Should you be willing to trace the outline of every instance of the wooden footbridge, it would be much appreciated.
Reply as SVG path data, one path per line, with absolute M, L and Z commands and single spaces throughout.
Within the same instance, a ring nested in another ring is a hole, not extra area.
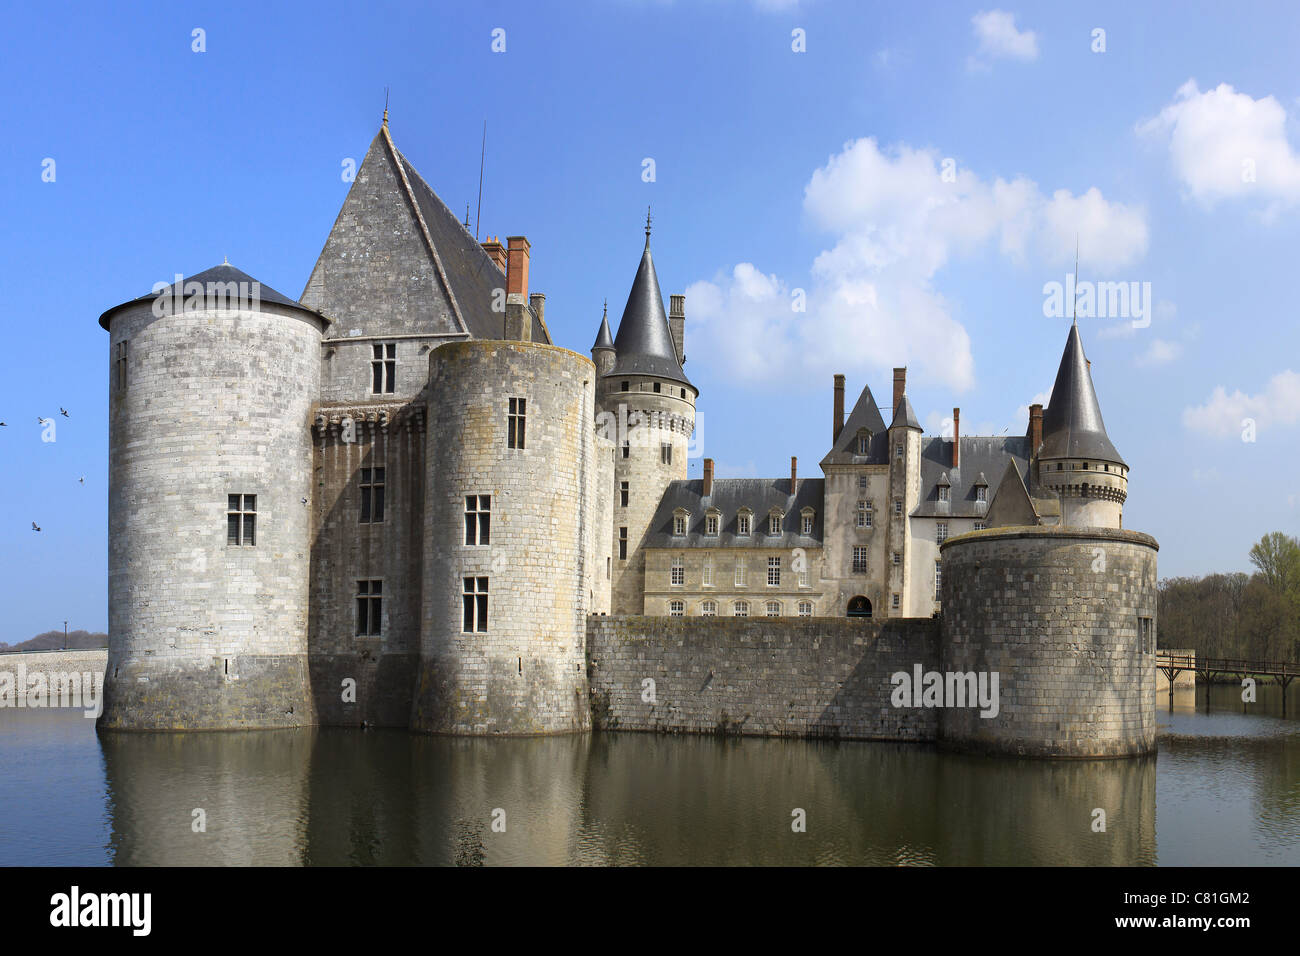
M 1206 684 L 1206 709 L 1209 710 L 1209 688 L 1217 677 L 1231 675 L 1240 680 L 1247 677 L 1270 678 L 1282 688 L 1282 714 L 1286 716 L 1286 693 L 1291 682 L 1300 676 L 1300 663 L 1226 658 L 1209 658 L 1157 651 L 1156 667 L 1169 681 L 1169 702 L 1172 710 L 1174 694 L 1174 681 L 1181 672 L 1190 670 L 1196 674 L 1198 683 Z

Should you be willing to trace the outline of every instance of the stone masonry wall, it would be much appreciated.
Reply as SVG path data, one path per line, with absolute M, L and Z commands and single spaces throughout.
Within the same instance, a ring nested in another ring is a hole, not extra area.
M 587 643 L 594 728 L 606 730 L 742 734 L 760 736 L 807 736 L 906 741 L 934 741 L 937 731 L 936 710 L 893 707 L 890 675 L 901 670 L 910 674 L 916 664 L 930 671 L 938 665 L 939 622 L 929 619 L 862 621 L 857 619 L 592 617 L 587 622 Z M 654 681 L 653 702 L 644 699 L 647 679 Z

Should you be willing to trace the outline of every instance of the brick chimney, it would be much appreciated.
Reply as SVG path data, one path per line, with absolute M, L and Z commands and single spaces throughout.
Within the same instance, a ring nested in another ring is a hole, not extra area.
M 791 456 L 790 490 L 789 492 L 793 497 L 797 492 L 797 457 Z
M 843 429 L 844 421 L 845 379 L 844 374 L 834 374 L 834 417 L 833 442 L 837 441 L 839 435 Z
M 497 237 L 492 237 L 480 244 L 484 250 L 503 273 L 507 270 L 507 259 L 506 250 Z
M 896 412 L 903 397 L 905 392 L 906 368 L 893 368 L 893 400 L 891 410 L 891 422 L 893 413 Z
M 679 361 L 684 365 L 686 360 L 684 350 L 684 325 L 685 317 L 684 306 L 685 298 L 684 294 L 670 295 L 669 325 L 671 334 Z
M 705 458 L 703 462 L 702 496 L 707 497 L 711 496 L 714 473 L 714 460 L 710 458 Z
M 524 236 L 512 236 L 507 238 L 506 297 L 506 310 L 503 339 L 513 341 L 531 341 L 532 323 L 527 307 L 528 297 L 528 275 L 530 252 L 530 244 Z
M 960 408 L 953 408 L 953 441 L 952 448 L 951 467 L 955 469 L 959 468 L 959 449 L 960 439 L 959 420 Z
M 1032 404 L 1029 411 L 1029 425 L 1030 453 L 1031 457 L 1036 457 L 1038 449 L 1042 442 L 1043 405 L 1039 404 Z

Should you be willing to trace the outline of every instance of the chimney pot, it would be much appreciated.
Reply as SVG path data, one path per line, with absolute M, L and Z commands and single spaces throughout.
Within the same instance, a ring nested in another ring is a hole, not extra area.
M 504 273 L 507 268 L 507 257 L 505 247 L 500 243 L 496 237 L 492 237 L 482 242 L 482 247 L 498 268 Z
M 790 493 L 793 497 L 797 492 L 797 456 L 791 456 Z
M 1031 404 L 1030 409 L 1029 421 L 1030 429 L 1030 448 L 1031 458 L 1037 458 L 1038 449 L 1042 442 L 1043 406 L 1039 404 Z
M 906 368 L 893 368 L 893 402 L 891 410 L 891 414 L 897 411 L 900 404 L 905 393 Z
M 714 471 L 714 460 L 710 458 L 705 458 L 703 462 L 702 496 L 707 497 L 711 496 Z
M 528 290 L 528 277 L 530 254 L 530 245 L 525 236 L 512 236 L 507 238 L 508 247 L 507 252 L 506 285 L 507 298 L 517 295 L 521 297 L 518 301 L 521 305 L 527 300 Z

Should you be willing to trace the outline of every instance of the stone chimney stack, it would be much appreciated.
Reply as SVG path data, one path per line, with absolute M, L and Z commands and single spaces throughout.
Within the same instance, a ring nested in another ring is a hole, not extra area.
M 702 497 L 707 497 L 711 496 L 714 473 L 714 460 L 711 458 L 705 458 L 703 462 Z
M 844 424 L 845 378 L 844 374 L 834 374 L 834 415 L 833 442 L 837 441 Z
M 499 241 L 497 237 L 492 237 L 480 244 L 484 250 L 503 273 L 507 270 L 507 260 L 506 249 Z
M 790 490 L 789 492 L 793 497 L 797 492 L 797 457 L 791 456 Z
M 680 294 L 670 296 L 670 304 L 669 321 L 670 331 L 677 354 L 679 362 L 684 365 L 686 360 L 684 350 L 684 327 L 685 315 L 684 308 L 685 296 Z
M 529 302 L 533 312 L 540 323 L 544 323 L 545 295 L 541 293 L 533 293 L 529 295 Z
M 951 462 L 951 467 L 955 469 L 959 468 L 959 455 L 960 437 L 959 422 L 960 408 L 953 408 L 953 438 Z
M 898 407 L 901 402 L 905 392 L 906 368 L 893 368 L 893 400 L 890 412 L 891 422 L 893 413 L 897 411 Z
M 1038 449 L 1042 442 L 1043 416 L 1043 404 L 1034 404 L 1030 406 L 1029 419 L 1030 457 L 1036 459 Z
M 527 307 L 528 297 L 528 276 L 530 253 L 530 244 L 524 236 L 512 236 L 508 238 L 506 278 L 506 310 L 503 339 L 514 341 L 531 341 L 532 323 Z

